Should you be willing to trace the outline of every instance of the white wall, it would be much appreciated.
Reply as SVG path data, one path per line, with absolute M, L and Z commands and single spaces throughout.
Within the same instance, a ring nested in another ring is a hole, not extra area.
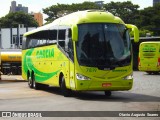
M 7 48 L 11 48 L 11 33 L 10 28 L 1 28 L 1 40 L 2 46 L 1 44 L 2 48 L 7 49 Z M 19 28 L 19 35 L 22 35 L 26 32 L 26 28 Z M 13 36 L 13 35 L 17 35 L 17 28 L 12 28 L 12 38 Z M 28 31 L 35 29 L 35 27 L 31 27 L 27 29 L 29 30 Z
M 1 44 L 2 48 L 9 48 L 10 46 L 10 29 L 8 28 L 2 28 L 1 31 L 1 40 L 2 46 Z

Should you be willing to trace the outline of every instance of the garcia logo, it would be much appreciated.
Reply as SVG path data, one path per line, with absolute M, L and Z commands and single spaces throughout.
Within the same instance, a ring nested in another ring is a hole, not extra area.
M 40 59 L 41 58 L 50 58 L 54 57 L 54 49 L 52 48 L 53 49 L 49 49 L 37 50 L 36 55 L 36 57 Z

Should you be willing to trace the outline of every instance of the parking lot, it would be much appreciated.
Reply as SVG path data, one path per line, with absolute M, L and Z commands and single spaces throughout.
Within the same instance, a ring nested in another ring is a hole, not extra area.
M 58 88 L 50 87 L 51 88 L 46 88 L 42 90 L 38 90 L 30 89 L 27 84 L 21 77 L 22 76 L 2 76 L 2 80 L 3 79 L 0 83 L 0 111 L 56 111 L 160 111 L 160 75 L 148 75 L 148 74 L 144 72 L 140 72 L 136 71 L 135 73 L 134 71 L 134 83 L 133 88 L 129 91 L 114 91 L 111 97 L 104 96 L 104 92 L 96 92 L 98 91 L 89 92 L 73 93 L 75 94 L 71 97 L 63 97 L 63 96 Z

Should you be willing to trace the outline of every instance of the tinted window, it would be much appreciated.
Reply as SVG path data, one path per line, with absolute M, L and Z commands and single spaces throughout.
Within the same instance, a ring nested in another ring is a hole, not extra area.
M 107 67 L 113 64 L 122 66 L 123 65 L 130 64 L 131 60 L 131 52 L 130 54 L 131 47 L 129 35 L 128 31 L 124 25 L 120 24 L 100 24 L 96 23 L 98 24 L 82 24 L 78 26 L 78 34 L 79 38 L 76 44 L 76 48 L 77 56 L 79 64 L 87 66 L 102 66 Z
M 23 38 L 23 49 L 33 48 L 34 47 L 43 46 L 51 44 L 55 44 L 57 41 L 57 30 L 45 30 L 47 31 L 42 31 L 29 35 L 28 36 Z

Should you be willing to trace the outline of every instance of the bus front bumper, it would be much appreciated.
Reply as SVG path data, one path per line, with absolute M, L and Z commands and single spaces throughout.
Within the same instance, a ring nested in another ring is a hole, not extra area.
M 133 79 L 129 79 L 131 80 L 127 80 L 111 81 L 97 81 L 93 80 L 89 81 L 81 81 L 77 80 L 76 87 L 76 91 L 108 91 L 106 90 L 113 91 L 130 90 L 132 88 L 133 84 Z

